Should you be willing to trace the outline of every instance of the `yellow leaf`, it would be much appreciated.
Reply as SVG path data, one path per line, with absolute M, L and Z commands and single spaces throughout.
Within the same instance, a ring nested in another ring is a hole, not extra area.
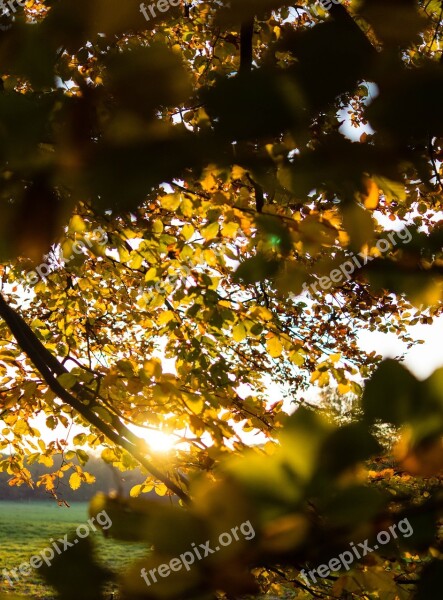
M 323 371 L 318 379 L 320 387 L 322 387 L 326 386 L 329 382 L 329 374 L 327 371 Z
M 204 402 L 203 398 L 197 396 L 193 396 L 186 399 L 186 403 L 189 409 L 195 414 L 200 414 L 203 410 L 204 406 Z
M 273 315 L 271 311 L 264 307 L 257 307 L 252 311 L 251 315 L 253 318 L 257 318 L 262 319 L 265 321 L 270 321 L 273 319 Z
M 118 458 L 113 450 L 109 448 L 105 448 L 102 453 L 101 455 L 102 461 L 103 459 L 106 463 L 110 463 L 118 461 Z
M 152 230 L 153 232 L 158 234 L 163 232 L 163 228 L 164 229 L 162 221 L 159 219 L 155 219 L 152 225 Z
M 365 180 L 365 189 L 366 187 L 365 193 L 364 204 L 366 208 L 370 210 L 374 210 L 378 207 L 379 201 L 379 189 L 376 183 L 370 179 Z
M 13 429 L 14 433 L 20 435 L 24 435 L 29 434 L 29 427 L 28 423 L 24 420 L 18 420 Z
M 291 351 L 289 358 L 294 364 L 298 366 L 302 366 L 304 362 L 304 354 L 300 351 Z
M 181 232 L 185 240 L 188 241 L 193 235 L 195 231 L 193 226 L 189 224 L 186 224 L 182 229 L 182 231 Z
M 216 187 L 217 183 L 215 178 L 210 169 L 210 167 L 208 167 L 205 171 L 203 177 L 201 181 L 201 185 L 202 187 L 205 191 L 209 191 L 215 187 Z
M 164 209 L 171 211 L 176 211 L 179 206 L 181 201 L 181 197 L 180 194 L 168 194 L 159 199 L 160 200 L 161 204 Z
M 373 176 L 372 178 L 382 190 L 384 194 L 386 200 L 389 205 L 393 200 L 398 200 L 402 202 L 406 200 L 407 196 L 405 185 L 401 182 L 390 180 L 386 178 L 379 176 Z
M 211 277 L 211 283 L 212 284 L 208 285 L 208 289 L 212 289 L 215 290 L 218 288 L 221 278 L 217 277 Z
M 206 241 L 212 239 L 217 236 L 219 230 L 219 226 L 218 222 L 214 222 L 209 225 L 204 228 L 203 228 L 201 232 Z
M 195 250 L 189 245 L 184 245 L 180 252 L 180 258 L 184 261 L 185 261 L 190 258 L 193 258 Z
M 164 325 L 166 324 L 173 319 L 174 319 L 174 314 L 173 312 L 168 310 L 169 311 L 164 311 L 160 316 L 158 320 L 158 322 L 160 325 Z
M 86 231 L 87 227 L 84 220 L 78 215 L 74 215 L 70 220 L 68 227 L 68 231 L 71 233 L 81 233 L 85 231 Z
M 143 256 L 136 252 L 129 262 L 128 266 L 132 269 L 137 270 L 140 268 L 144 261 Z
M 268 339 L 266 343 L 267 350 L 271 357 L 276 358 L 277 358 L 282 355 L 283 347 L 278 337 L 273 337 L 269 339 Z
M 147 272 L 145 275 L 144 280 L 145 278 L 145 282 L 153 281 L 153 280 L 157 279 L 157 270 L 155 267 L 151 267 Z
M 130 253 L 126 247 L 120 246 L 118 249 L 119 258 L 120 262 L 124 263 L 128 261 L 130 258 Z
M 350 391 L 350 387 L 349 384 L 344 384 L 340 383 L 339 385 L 338 383 L 338 392 L 343 395 L 349 392 Z
M 311 375 L 310 382 L 313 383 L 320 377 L 320 372 L 316 370 Z
M 232 170 L 232 179 L 236 180 L 237 179 L 242 179 L 242 178 L 245 174 L 247 172 L 244 168 L 237 165 L 233 165 Z
M 133 497 L 138 497 L 141 491 L 142 485 L 136 485 L 132 487 L 130 491 L 130 496 Z
M 243 340 L 246 337 L 247 333 L 245 326 L 241 323 L 240 323 L 233 327 L 233 337 L 234 341 L 239 342 Z
M 234 238 L 236 235 L 239 228 L 239 224 L 235 222 L 224 222 L 222 226 L 222 235 L 229 238 Z
M 154 377 L 160 377 L 162 373 L 162 368 L 161 361 L 157 358 L 153 358 L 145 361 L 143 365 L 143 370 L 148 378 Z
M 81 483 L 81 479 L 78 473 L 76 472 L 72 473 L 69 479 L 69 484 L 72 490 L 76 490 L 80 487 Z
M 92 484 L 96 481 L 96 477 L 93 475 L 87 472 L 84 472 L 84 475 L 86 483 L 91 484 Z
M 164 483 L 160 483 L 156 485 L 155 486 L 155 493 L 160 496 L 164 496 L 167 493 L 168 489 Z
M 54 463 L 53 459 L 50 457 L 45 455 L 41 455 L 38 460 L 38 463 L 42 464 L 47 467 L 52 467 Z
M 180 211 L 184 216 L 188 217 L 192 217 L 194 212 L 194 207 L 192 201 L 188 198 L 183 198 L 180 205 Z
M 205 262 L 210 266 L 214 266 L 218 264 L 217 255 L 212 250 L 208 249 L 204 250 L 203 255 Z
M 73 241 L 69 240 L 67 240 L 62 243 L 61 248 L 62 256 L 64 261 L 68 261 L 72 258 L 74 254 L 73 249 Z

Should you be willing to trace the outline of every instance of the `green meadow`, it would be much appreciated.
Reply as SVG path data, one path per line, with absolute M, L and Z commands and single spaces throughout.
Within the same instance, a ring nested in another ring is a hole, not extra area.
M 28 562 L 31 556 L 50 546 L 50 540 L 60 538 L 66 534 L 74 531 L 79 524 L 86 523 L 88 519 L 88 503 L 74 503 L 69 507 L 60 507 L 54 502 L 49 501 L 33 502 L 16 502 L 0 501 L 0 595 L 23 595 L 34 600 L 51 600 L 55 598 L 55 592 L 44 583 L 37 570 L 33 570 L 30 576 L 26 577 L 21 576 L 13 589 L 1 574 L 4 569 L 14 569 L 24 562 Z M 104 566 L 111 570 L 123 569 L 135 559 L 143 555 L 144 549 L 139 545 L 119 543 L 104 538 L 100 532 L 91 532 L 91 536 L 97 548 L 97 560 Z

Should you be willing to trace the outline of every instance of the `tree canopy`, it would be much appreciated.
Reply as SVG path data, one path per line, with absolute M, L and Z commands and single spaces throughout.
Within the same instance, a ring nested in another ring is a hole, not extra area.
M 100 449 L 103 460 L 124 471 L 140 466 L 147 479 L 132 488 L 130 498 L 99 496 L 91 503 L 91 513 L 106 509 L 114 521 L 109 536 L 154 545 L 120 580 L 122 598 L 199 599 L 252 597 L 426 599 L 440 597 L 443 548 L 440 530 L 442 506 L 443 370 L 420 382 L 399 362 L 364 352 L 357 342 L 360 331 L 392 332 L 412 348 L 411 325 L 430 324 L 442 313 L 443 273 L 442 191 L 443 129 L 442 1 L 436 0 L 309 2 L 225 0 L 176 4 L 160 0 L 149 20 L 135 0 L 31 0 L 0 17 L 0 247 L 2 290 L 0 297 L 0 451 L 9 451 L 0 462 L 12 485 L 39 486 L 61 501 L 59 482 L 66 480 L 74 490 L 95 480 L 88 470 L 89 452 Z M 246 522 L 254 527 L 254 540 L 243 539 L 149 587 L 140 574 Z M 308 582 L 302 574 L 404 520 L 414 533 L 395 539 L 345 568 Z M 101 582 L 104 575 L 88 553 L 72 556 L 67 552 L 53 569 L 65 570 L 74 559 Z M 160 456 L 149 445 L 149 431 L 161 431 L 176 438 L 174 449 Z M 49 576 L 63 600 L 79 597 L 75 581 Z M 34 461 L 48 468 L 35 482 L 28 468 Z M 146 499 L 150 491 L 171 497 L 171 505 Z M 324 403 L 311 403 L 306 395 L 316 387 Z M 53 433 L 52 441 L 37 428 L 35 416 Z M 96 600 L 96 585 L 81 598 Z

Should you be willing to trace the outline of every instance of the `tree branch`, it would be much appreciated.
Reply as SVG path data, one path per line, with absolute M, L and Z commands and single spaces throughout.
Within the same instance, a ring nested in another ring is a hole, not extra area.
M 0 315 L 6 322 L 21 349 L 28 357 L 42 376 L 50 389 L 62 400 L 81 415 L 91 424 L 102 433 L 113 443 L 123 448 L 149 472 L 160 481 L 164 483 L 168 489 L 178 496 L 183 502 L 189 504 L 190 500 L 189 496 L 167 476 L 157 469 L 144 455 L 138 448 L 143 445 L 143 440 L 131 432 L 119 419 L 116 415 L 112 415 L 112 426 L 105 422 L 93 411 L 94 406 L 88 406 L 93 400 L 93 391 L 76 384 L 73 389 L 79 397 L 74 396 L 63 387 L 56 377 L 69 372 L 43 345 L 21 316 L 13 309 L 9 305 L 0 293 Z

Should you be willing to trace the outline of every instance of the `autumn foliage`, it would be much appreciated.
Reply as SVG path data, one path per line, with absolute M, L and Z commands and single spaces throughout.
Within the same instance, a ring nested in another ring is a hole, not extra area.
M 11 484 L 37 486 L 62 501 L 62 481 L 75 489 L 94 481 L 87 464 L 92 450 L 123 472 L 140 465 L 146 478 L 127 498 L 96 496 L 90 512 L 106 510 L 112 519 L 111 537 L 147 544 L 146 557 L 124 574 L 104 575 L 89 552 L 60 555 L 53 572 L 68 573 L 73 560 L 95 582 L 90 591 L 68 576 L 47 575 L 63 599 L 97 600 L 97 590 L 106 577 L 118 582 L 122 599 L 199 599 L 240 597 L 438 599 L 442 576 L 443 370 L 420 382 L 399 363 L 362 350 L 356 337 L 362 330 L 394 333 L 410 347 L 415 344 L 408 326 L 431 323 L 440 314 L 443 289 L 442 252 L 443 69 L 441 49 L 441 1 L 354 0 L 332 5 L 329 11 L 304 0 L 294 5 L 276 0 L 183 3 L 146 21 L 136 0 L 36 0 L 1 18 L 0 47 L 0 249 L 2 288 L 0 299 L 0 449 L 11 452 L 0 463 Z M 252 523 L 257 536 L 232 545 L 148 588 L 139 570 L 149 569 L 246 521 Z M 407 517 L 414 535 L 393 541 L 351 566 L 309 586 L 300 574 Z M 174 449 L 159 455 L 150 445 L 150 431 L 161 431 L 175 438 Z M 367 258 L 347 277 L 332 276 L 353 254 Z M 407 227 L 411 237 L 380 252 L 378 242 Z M 35 461 L 47 466 L 47 473 L 34 482 L 27 466 Z M 49 266 L 46 278 L 28 277 L 42 263 Z M 153 490 L 170 504 L 145 499 Z M 310 402 L 314 389 L 322 402 Z M 64 455 L 54 468 L 53 456 Z

